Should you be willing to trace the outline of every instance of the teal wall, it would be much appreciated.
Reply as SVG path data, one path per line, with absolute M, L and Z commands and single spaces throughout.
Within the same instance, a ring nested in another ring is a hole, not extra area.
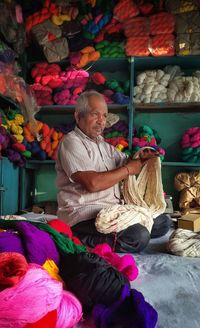
M 157 131 L 159 135 L 162 140 L 160 144 L 166 151 L 165 161 L 171 161 L 176 162 L 181 161 L 181 154 L 180 141 L 183 134 L 188 128 L 196 126 L 200 126 L 200 113 L 190 112 L 185 113 L 181 112 L 174 113 L 170 113 L 170 111 L 166 112 L 161 112 L 161 108 L 157 114 L 156 112 L 150 113 L 146 112 L 142 113 L 138 111 L 135 115 L 135 127 L 138 128 L 144 124 L 149 126 Z
M 34 202 L 36 203 L 45 201 L 56 200 L 56 193 L 57 193 L 55 181 L 56 176 L 55 172 L 55 168 L 54 164 L 50 165 L 41 165 L 37 172 L 35 176 L 35 198 Z

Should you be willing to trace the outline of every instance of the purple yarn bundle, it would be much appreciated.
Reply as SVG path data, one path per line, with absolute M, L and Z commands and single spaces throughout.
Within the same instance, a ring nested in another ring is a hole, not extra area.
M 28 262 L 35 263 L 41 265 L 43 265 L 47 259 L 52 259 L 57 265 L 59 262 L 59 254 L 53 240 L 47 232 L 40 230 L 27 221 L 16 221 L 15 225 L 15 229 L 18 233 L 12 231 L 8 231 L 0 233 L 0 252 L 16 252 L 21 254 L 25 256 Z
M 156 327 L 158 315 L 155 309 L 147 302 L 146 302 L 142 293 L 134 289 L 130 289 L 128 285 L 124 285 L 121 295 L 120 299 L 115 302 L 110 306 L 102 305 L 104 304 L 95 305 L 93 312 L 94 321 L 97 328 L 109 328 L 114 327 L 127 328 L 152 328 Z
M 115 131 L 121 132 L 125 135 L 128 134 L 128 127 L 126 122 L 122 120 L 119 121 L 110 127 L 109 128 L 105 128 L 104 130 L 104 134 L 109 133 Z

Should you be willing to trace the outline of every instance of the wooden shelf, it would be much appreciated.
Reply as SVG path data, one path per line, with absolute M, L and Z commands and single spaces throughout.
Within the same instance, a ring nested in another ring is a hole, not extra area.
M 186 112 L 196 112 L 196 113 L 200 112 L 200 102 L 193 102 L 191 103 L 158 103 L 146 104 L 142 104 L 136 103 L 135 106 L 135 110 L 138 112 L 159 112 L 157 113 L 165 112 L 169 113 Z
M 42 164 L 42 166 L 45 165 L 55 165 L 55 161 L 53 160 L 27 160 L 25 166 L 26 169 L 38 169 Z
M 163 166 L 180 167 L 178 166 L 182 167 L 200 167 L 200 162 L 198 163 L 182 162 L 162 162 L 162 166 Z
M 41 105 L 40 110 L 37 114 L 59 114 L 73 114 L 74 112 L 75 106 L 73 105 L 50 105 L 46 106 L 42 106 Z M 126 111 L 129 104 L 119 105 L 121 104 L 108 104 L 108 110 L 110 111 L 114 110 L 116 112 L 122 112 Z
M 200 162 L 198 163 L 182 162 L 178 162 L 164 161 L 163 163 L 162 161 L 162 166 L 175 167 L 200 167 Z M 26 163 L 26 168 L 33 168 L 37 166 L 44 165 L 55 165 L 55 161 L 53 160 L 43 160 L 45 161 L 39 160 L 28 160 Z

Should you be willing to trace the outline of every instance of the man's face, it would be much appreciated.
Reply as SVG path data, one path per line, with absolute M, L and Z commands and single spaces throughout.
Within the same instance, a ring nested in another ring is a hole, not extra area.
M 79 127 L 86 135 L 92 139 L 96 140 L 97 136 L 101 135 L 105 127 L 106 123 L 107 114 L 108 114 L 107 106 L 104 100 L 97 96 L 94 95 L 89 97 L 90 112 L 84 114 L 83 116 L 77 113 L 75 113 L 75 115 L 76 121 Z

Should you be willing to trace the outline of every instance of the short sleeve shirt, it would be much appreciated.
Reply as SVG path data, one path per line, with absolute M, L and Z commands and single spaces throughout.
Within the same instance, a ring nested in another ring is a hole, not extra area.
M 56 166 L 56 170 L 57 174 L 56 183 L 58 190 L 58 217 L 71 226 L 83 221 L 95 218 L 97 214 L 101 209 L 111 205 L 121 203 L 119 184 L 115 184 L 114 186 L 102 191 L 90 193 L 79 183 L 74 182 L 71 177 L 73 173 L 80 171 L 90 171 L 103 172 L 112 170 L 123 165 L 127 160 L 127 155 L 118 151 L 111 145 L 104 141 L 103 137 L 99 136 L 96 141 L 95 141 L 87 136 L 77 127 L 65 136 L 60 143 L 57 155 Z

